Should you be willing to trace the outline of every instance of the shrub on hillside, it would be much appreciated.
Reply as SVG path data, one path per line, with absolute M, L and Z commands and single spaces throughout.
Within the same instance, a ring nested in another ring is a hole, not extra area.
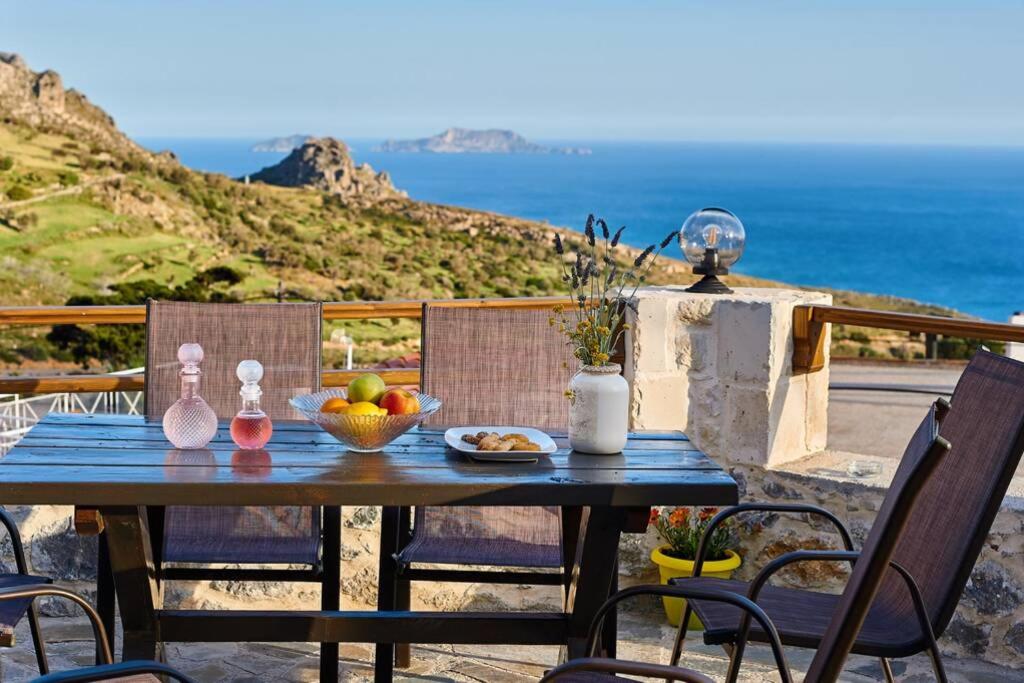
M 78 174 L 72 171 L 63 171 L 58 174 L 58 180 L 61 185 L 65 187 L 69 187 L 78 185 L 80 181 Z
M 21 201 L 29 199 L 33 197 L 33 193 L 26 187 L 22 185 L 16 185 L 8 189 L 6 194 L 11 201 Z
M 0 157 L 0 171 L 7 171 L 12 169 L 14 165 L 14 160 L 11 156 L 7 155 L 7 156 Z

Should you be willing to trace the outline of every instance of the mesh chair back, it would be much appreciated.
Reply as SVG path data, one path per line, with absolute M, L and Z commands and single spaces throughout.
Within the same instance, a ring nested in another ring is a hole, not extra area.
M 568 427 L 569 405 L 564 393 L 578 363 L 565 339 L 550 324 L 551 310 L 481 309 L 425 304 L 422 317 L 421 385 L 424 392 L 442 400 L 443 406 L 426 421 L 427 426 L 516 425 L 564 432 Z
M 421 387 L 425 393 L 442 399 L 442 408 L 428 421 L 428 425 L 460 426 L 475 425 L 510 425 L 564 432 L 568 424 L 568 402 L 563 394 L 577 364 L 567 343 L 549 323 L 551 310 L 478 309 L 427 304 L 423 312 Z M 557 507 L 425 507 L 416 508 L 414 537 L 402 557 L 420 562 L 530 567 L 558 567 L 561 562 L 561 515 Z
M 321 366 L 321 304 L 213 304 L 151 301 L 147 308 L 147 354 L 145 385 L 145 409 L 147 416 L 159 417 L 179 396 L 177 349 L 182 343 L 197 342 L 205 349 L 199 393 L 222 419 L 231 417 L 240 409 L 239 382 L 234 372 L 239 360 L 258 359 L 264 366 L 261 407 L 273 419 L 290 419 L 300 417 L 287 402 L 293 395 L 319 391 Z M 319 547 L 320 525 L 319 508 L 281 507 L 216 508 L 205 506 L 180 506 L 168 508 L 165 515 L 164 560 L 181 562 L 288 563 L 315 564 Z
M 951 618 L 1024 451 L 1024 363 L 982 351 L 977 354 L 963 372 L 952 397 L 952 407 L 939 426 L 939 435 L 952 446 L 949 454 L 941 458 L 907 514 L 903 530 L 894 543 L 891 559 L 909 571 L 918 584 L 935 634 L 941 635 Z M 928 422 L 918 430 L 898 470 L 847 587 L 822 646 L 826 650 L 838 632 L 840 624 L 872 601 L 866 579 L 871 565 L 882 561 L 878 548 L 904 490 L 911 486 L 928 449 L 922 448 L 932 428 Z M 902 623 L 908 642 L 926 642 L 904 580 L 893 571 L 880 573 L 876 604 L 895 622 Z M 814 662 L 823 668 L 826 654 L 820 651 Z
M 1024 451 L 1024 363 L 983 351 L 976 354 L 964 371 L 951 398 L 952 408 L 942 421 L 939 431 L 952 445 L 952 452 L 940 465 L 935 475 L 928 483 L 912 513 L 907 529 L 896 550 L 894 559 L 912 573 L 921 589 L 936 633 L 943 632 L 954 612 Z M 906 596 L 896 576 L 886 580 L 885 596 Z

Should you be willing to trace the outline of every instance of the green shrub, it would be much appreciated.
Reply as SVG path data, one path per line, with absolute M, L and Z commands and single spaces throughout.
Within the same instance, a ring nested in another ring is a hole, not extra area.
M 871 342 L 871 338 L 864 332 L 855 330 L 849 333 L 848 338 L 852 341 L 861 344 L 868 344 Z
M 7 155 L 7 156 L 0 157 L 0 171 L 7 171 L 12 169 L 14 165 L 14 160 L 11 156 Z
M 937 341 L 937 354 L 939 359 L 968 360 L 983 346 L 999 354 L 1003 353 L 1005 349 L 1005 344 L 1001 342 L 967 339 L 951 337 L 947 337 Z
M 21 201 L 29 199 L 33 197 L 33 193 L 27 188 L 22 185 L 16 185 L 7 190 L 7 195 L 10 200 L 15 201 Z
M 61 185 L 65 187 L 75 186 L 79 184 L 80 180 L 78 174 L 72 171 L 63 171 L 58 174 L 58 180 Z
M 881 354 L 870 346 L 862 346 L 858 350 L 858 356 L 862 358 L 879 358 L 883 354 Z

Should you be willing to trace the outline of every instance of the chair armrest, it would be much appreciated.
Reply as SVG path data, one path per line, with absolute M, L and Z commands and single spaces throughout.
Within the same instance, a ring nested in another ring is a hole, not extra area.
M 37 683 L 90 683 L 96 681 L 109 681 L 135 675 L 152 674 L 169 678 L 184 683 L 195 683 L 191 678 L 167 665 L 157 662 L 139 660 L 91 667 L 69 671 L 52 673 L 33 680 Z
M 563 675 L 569 675 L 579 672 L 594 672 L 608 674 L 618 674 L 633 675 L 689 683 L 713 683 L 712 679 L 702 674 L 689 669 L 668 665 L 647 663 L 601 658 L 588 657 L 574 660 L 561 665 L 547 672 L 542 679 L 540 683 L 559 680 Z
M 80 606 L 90 620 L 96 642 L 98 652 L 104 664 L 108 664 L 113 661 L 112 652 L 107 634 L 99 616 L 91 604 L 81 596 L 68 590 L 47 584 L 35 584 L 4 589 L 0 589 L 0 601 L 28 598 L 33 598 L 46 596 L 64 598 Z
M 750 584 L 747 596 L 751 601 L 756 601 L 762 589 L 770 577 L 789 564 L 811 561 L 847 561 L 853 564 L 860 556 L 859 552 L 828 550 L 799 550 L 784 554 L 774 559 L 759 572 Z M 920 589 L 911 573 L 901 565 L 891 560 L 888 565 L 899 574 L 906 585 L 923 631 L 930 642 L 935 643 L 934 629 Z M 741 621 L 740 632 L 745 640 L 750 621 L 745 613 Z
M 700 576 L 705 560 L 708 541 L 716 528 L 727 519 L 741 513 L 753 511 L 803 513 L 815 515 L 823 517 L 832 523 L 841 536 L 846 551 L 853 551 L 852 536 L 843 524 L 832 512 L 817 506 L 806 504 L 792 504 L 752 502 L 745 503 L 722 510 L 711 519 L 702 536 L 699 543 L 694 563 L 693 576 Z
M 592 654 L 605 616 L 619 601 L 638 595 L 651 595 L 682 598 L 692 600 L 706 600 L 728 603 L 742 610 L 746 619 L 752 618 L 757 621 L 767 636 L 783 683 L 791 683 L 792 679 L 777 630 L 767 614 L 755 603 L 743 595 L 724 590 L 682 585 L 638 585 L 621 590 L 610 597 L 598 610 L 590 626 L 586 648 L 587 653 Z
M 11 540 L 18 574 L 28 574 L 27 565 L 25 558 L 24 550 L 19 530 L 15 521 L 8 511 L 0 507 L 0 522 L 5 528 Z
M 756 602 L 762 589 L 770 577 L 788 565 L 800 562 L 817 561 L 847 561 L 853 564 L 860 556 L 860 552 L 831 550 L 796 550 L 782 555 L 774 559 L 762 568 L 751 582 L 748 589 L 747 596 L 750 600 Z

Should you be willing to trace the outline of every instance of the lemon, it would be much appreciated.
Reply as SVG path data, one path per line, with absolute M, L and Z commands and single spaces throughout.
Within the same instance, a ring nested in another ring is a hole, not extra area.
M 382 409 L 370 402 L 366 401 L 356 402 L 342 409 L 343 414 L 357 416 L 380 416 L 388 414 L 386 410 Z

